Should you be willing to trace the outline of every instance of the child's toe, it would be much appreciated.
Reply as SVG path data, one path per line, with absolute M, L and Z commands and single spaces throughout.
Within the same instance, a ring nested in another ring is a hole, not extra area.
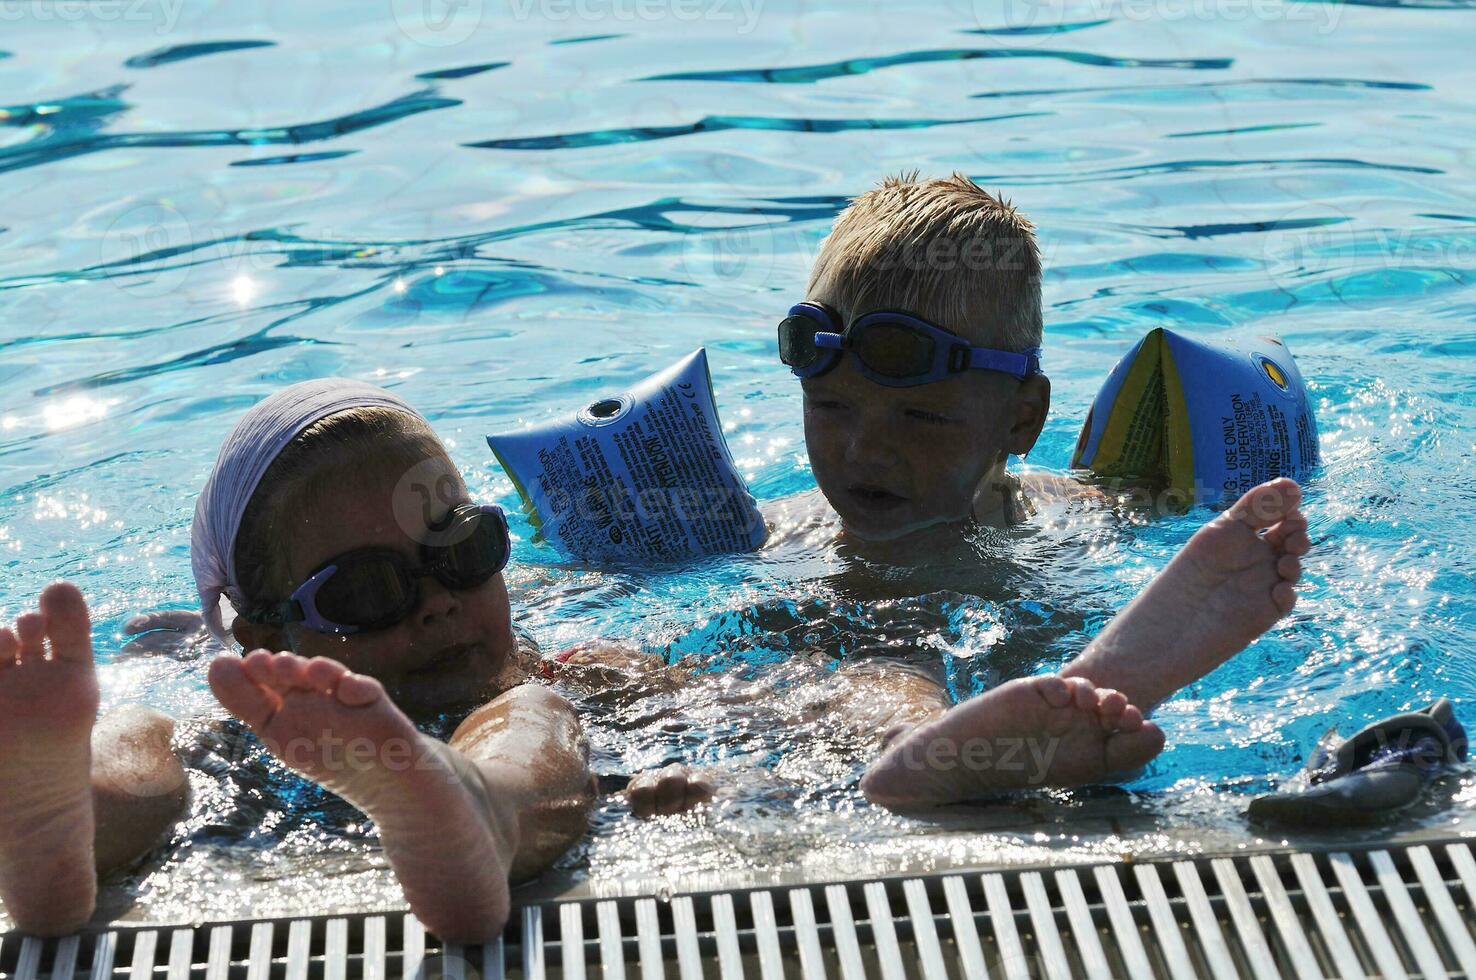
M 1270 528 L 1294 512 L 1301 499 L 1301 491 L 1296 482 L 1287 478 L 1279 478 L 1253 488 L 1236 501 L 1228 513 L 1229 519 L 1241 522 L 1254 529 Z
M 276 655 L 264 649 L 260 649 L 249 652 L 241 661 L 241 666 L 244 673 L 252 682 L 262 686 L 275 686 L 276 678 L 274 667 L 274 660 Z
M 1299 511 L 1294 511 L 1278 523 L 1265 530 L 1264 535 L 1265 539 L 1275 546 L 1284 548 L 1291 538 L 1307 531 L 1308 522 L 1305 516 Z
M 212 691 L 221 704 L 232 714 L 257 731 L 268 723 L 280 705 L 280 701 L 273 692 L 254 681 L 246 671 L 246 662 L 230 655 L 220 655 L 213 660 L 208 670 L 208 680 Z
M 1109 771 L 1117 772 L 1135 769 L 1147 763 L 1161 752 L 1164 744 L 1164 735 L 1153 723 L 1146 723 L 1134 732 L 1119 732 L 1107 737 L 1104 754 L 1106 765 Z
M 1289 583 L 1299 582 L 1302 570 L 1301 562 L 1297 557 L 1287 554 L 1278 559 L 1277 568 L 1278 573 L 1282 579 Z
M 1282 581 L 1272 588 L 1272 600 L 1282 616 L 1290 613 L 1296 602 L 1296 592 L 1292 582 Z
M 1074 689 L 1068 680 L 1057 675 L 1052 674 L 1035 678 L 1034 683 L 1036 691 L 1049 706 L 1055 708 L 1064 708 L 1072 703 L 1074 696 Z
M 1111 731 L 1117 729 L 1122 714 L 1128 703 L 1126 698 L 1121 692 L 1110 689 L 1099 689 L 1097 693 L 1098 697 L 1097 709 L 1100 722 L 1104 730 Z
M 1127 704 L 1118 720 L 1117 731 L 1128 733 L 1135 732 L 1142 728 L 1145 722 L 1142 712 L 1136 705 Z
M 380 699 L 384 693 L 382 685 L 373 678 L 351 672 L 345 671 L 337 683 L 336 694 L 338 701 L 348 707 L 362 707 L 372 704 Z
M 49 584 L 42 593 L 39 602 L 55 658 L 75 662 L 92 662 L 90 619 L 86 603 L 81 591 L 73 584 L 62 581 Z
M 1074 707 L 1083 711 L 1094 711 L 1097 707 L 1097 693 L 1095 688 L 1087 679 L 1079 677 L 1066 679 L 1070 689 Z
M 45 653 L 44 617 L 39 612 L 26 612 L 17 617 L 15 623 L 15 630 L 19 640 L 18 659 L 23 662 L 43 658 Z
M 292 689 L 310 691 L 317 689 L 308 675 L 309 660 L 286 651 L 277 653 L 272 659 L 272 668 L 277 686 L 282 689 Z
M 305 683 L 314 690 L 334 691 L 348 669 L 340 662 L 324 657 L 314 657 L 302 666 L 302 675 Z
M 0 627 L 0 669 L 13 664 L 17 658 L 19 650 L 19 641 L 14 631 L 7 627 Z

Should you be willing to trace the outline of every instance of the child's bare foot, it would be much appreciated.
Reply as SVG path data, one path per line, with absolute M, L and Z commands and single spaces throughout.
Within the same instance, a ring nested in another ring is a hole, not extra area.
M 861 788 L 870 801 L 896 810 L 939 805 L 1017 789 L 1088 784 L 1141 766 L 1161 752 L 1164 735 L 1117 691 L 1097 689 L 1085 679 L 1047 675 L 1013 680 L 953 708 L 941 716 L 896 737 L 862 779 Z
M 1257 486 L 1194 534 L 1182 550 L 1128 607 L 1118 614 L 1080 656 L 1062 670 L 1063 676 L 1083 676 L 1098 685 L 1115 687 L 1146 710 L 1206 674 L 1249 644 L 1290 611 L 1296 602 L 1295 585 L 1301 574 L 1300 557 L 1310 549 L 1306 518 L 1298 508 L 1302 492 L 1293 480 L 1282 478 Z
M 642 772 L 633 777 L 624 791 L 634 816 L 644 819 L 654 816 L 682 813 L 712 799 L 716 790 L 711 776 L 702 770 L 679 763 L 673 763 L 659 769 Z
M 210 665 L 210 684 L 221 704 L 256 731 L 270 751 L 290 767 L 362 808 L 376 822 L 388 857 L 415 915 L 443 940 L 478 943 L 500 933 L 509 911 L 507 872 L 516 844 L 516 820 L 507 804 L 496 798 L 476 767 L 446 745 L 420 733 L 373 679 L 353 673 L 338 661 L 257 650 L 242 658 L 220 656 Z
M 22 930 L 40 935 L 63 935 L 79 929 L 91 916 L 96 896 L 90 739 L 99 701 L 90 637 L 90 621 L 84 597 L 74 585 L 57 582 L 45 588 L 40 599 L 40 611 L 21 614 L 12 629 L 0 627 L 0 895 L 10 916 Z

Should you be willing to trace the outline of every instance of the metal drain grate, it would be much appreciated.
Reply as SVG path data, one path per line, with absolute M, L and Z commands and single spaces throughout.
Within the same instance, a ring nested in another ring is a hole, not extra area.
M 666 903 L 647 898 L 554 902 L 520 908 L 501 940 L 483 947 L 442 946 L 405 913 L 94 932 L 55 941 L 0 935 L 0 978 L 7 980 L 361 980 L 517 978 L 633 980 L 759 977 L 924 978 L 1214 977 L 1475 977 L 1476 859 L 1464 842 L 1356 851 L 1273 853 L 1216 858 L 963 873 L 679 896 Z

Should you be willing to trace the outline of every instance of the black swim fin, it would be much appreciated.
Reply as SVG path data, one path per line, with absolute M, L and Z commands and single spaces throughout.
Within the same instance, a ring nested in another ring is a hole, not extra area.
M 1339 740 L 1333 730 L 1323 736 L 1301 773 L 1275 793 L 1256 797 L 1250 804 L 1249 815 L 1254 821 L 1310 826 L 1367 824 L 1415 802 L 1430 779 L 1467 759 L 1468 740 L 1448 700 L 1443 697 L 1423 710 L 1395 715 L 1369 725 L 1347 740 Z

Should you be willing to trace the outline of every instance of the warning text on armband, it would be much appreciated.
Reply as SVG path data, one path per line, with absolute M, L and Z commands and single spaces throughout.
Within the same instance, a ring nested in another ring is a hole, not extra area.
M 620 429 L 595 435 L 560 438 L 556 445 L 541 449 L 538 458 L 537 498 L 531 502 L 542 517 L 544 534 L 561 542 L 572 554 L 595 555 L 613 550 L 657 561 L 697 554 L 749 550 L 763 522 L 746 488 L 732 471 L 701 404 L 668 387 L 643 416 Z
M 1297 471 L 1297 460 L 1305 461 L 1305 448 L 1311 434 L 1304 415 L 1296 419 L 1297 447 L 1294 451 L 1288 416 L 1278 405 L 1264 401 L 1258 393 L 1247 396 L 1231 394 L 1229 414 L 1222 414 L 1220 424 L 1225 474 L 1222 489 L 1227 497 L 1234 499 L 1258 484 Z

